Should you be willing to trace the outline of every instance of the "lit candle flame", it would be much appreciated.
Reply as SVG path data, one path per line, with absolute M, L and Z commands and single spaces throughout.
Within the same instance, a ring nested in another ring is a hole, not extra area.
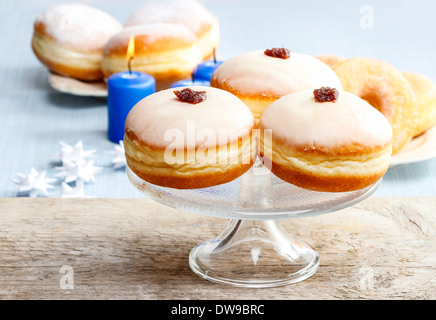
M 126 57 L 128 61 L 134 57 L 135 49 L 135 44 L 134 37 L 135 36 L 131 35 L 129 41 L 127 49 Z
M 135 44 L 134 37 L 135 36 L 131 35 L 129 41 L 127 49 L 126 57 L 128 62 L 128 69 L 131 74 L 131 61 L 134 57 L 135 49 Z

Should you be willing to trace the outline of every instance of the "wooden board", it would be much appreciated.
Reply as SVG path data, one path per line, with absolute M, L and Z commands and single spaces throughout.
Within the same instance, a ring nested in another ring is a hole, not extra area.
M 265 289 L 245 289 L 216 284 L 202 279 L 191 271 L 188 264 L 188 255 L 193 246 L 219 234 L 227 224 L 226 220 L 188 213 L 169 208 L 148 199 L 97 199 L 9 198 L 0 200 L 0 299 L 301 299 L 436 299 L 436 198 L 370 198 L 353 207 L 320 216 L 282 221 L 285 228 L 313 246 L 321 255 L 320 268 L 314 276 L 302 282 L 282 287 Z

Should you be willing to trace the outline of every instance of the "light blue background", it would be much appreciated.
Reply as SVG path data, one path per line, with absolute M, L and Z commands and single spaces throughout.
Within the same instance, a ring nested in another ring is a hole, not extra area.
M 36 59 L 30 47 L 35 16 L 49 7 L 62 2 L 50 0 L 25 1 L 0 0 L 0 197 L 13 197 L 17 195 L 17 187 L 11 181 L 16 172 L 27 173 L 33 167 L 39 171 L 47 171 L 47 177 L 54 177 L 56 163 L 49 158 L 60 150 L 59 140 L 72 144 L 82 140 L 86 149 L 96 149 L 95 165 L 103 167 L 103 171 L 95 177 L 97 182 L 85 185 L 85 194 L 95 197 L 142 197 L 140 193 L 130 185 L 124 170 L 113 170 L 111 166 L 112 157 L 104 152 L 113 149 L 113 145 L 107 138 L 107 122 L 106 103 L 104 99 L 81 97 L 61 93 L 49 88 L 47 69 Z M 371 1 L 330 1 L 326 0 L 264 1 L 212 1 L 202 1 L 220 20 L 222 41 L 219 49 L 224 59 L 249 50 L 275 47 L 287 47 L 296 52 L 311 54 L 334 53 L 347 57 L 364 56 L 386 60 L 401 70 L 423 73 L 436 82 L 436 47 L 435 43 L 436 23 L 436 2 L 411 0 Z M 389 170 L 376 196 L 436 196 L 436 159 L 419 163 L 399 166 Z M 116 0 L 79 1 L 92 5 L 112 14 L 123 23 L 134 9 L 146 1 Z M 359 9 L 368 4 L 374 9 L 374 24 L 372 29 L 361 29 L 360 24 L 363 15 Z M 60 182 L 50 193 L 55 196 L 60 193 Z

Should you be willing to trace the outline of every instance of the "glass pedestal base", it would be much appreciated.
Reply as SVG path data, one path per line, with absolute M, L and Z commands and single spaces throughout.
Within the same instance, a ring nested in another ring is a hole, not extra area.
M 128 168 L 127 173 L 131 183 L 148 197 L 166 205 L 182 210 L 231 220 L 227 227 L 219 237 L 199 245 L 192 249 L 189 259 L 191 269 L 200 276 L 211 281 L 235 286 L 256 288 L 273 287 L 294 283 L 306 279 L 315 273 L 319 265 L 319 254 L 305 243 L 288 235 L 281 225 L 279 220 L 312 216 L 346 208 L 370 196 L 380 184 L 381 180 L 369 187 L 356 191 L 340 193 L 317 192 L 299 188 L 283 181 L 270 173 L 264 174 L 260 165 L 255 165 L 246 174 L 229 183 L 208 188 L 180 190 L 153 185 L 139 178 Z
M 195 247 L 190 254 L 189 261 L 191 269 L 200 276 L 208 280 L 219 283 L 242 287 L 251 287 L 260 288 L 281 286 L 305 280 L 317 271 L 319 264 L 319 254 L 307 244 L 288 235 L 278 220 L 231 220 L 224 232 L 218 237 Z

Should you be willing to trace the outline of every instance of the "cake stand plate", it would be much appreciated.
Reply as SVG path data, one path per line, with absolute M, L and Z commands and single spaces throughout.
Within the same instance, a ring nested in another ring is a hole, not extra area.
M 381 180 L 369 187 L 357 191 L 341 193 L 315 192 L 299 188 L 276 177 L 260 164 L 256 163 L 246 174 L 231 182 L 210 188 L 183 190 L 162 187 L 151 184 L 139 178 L 128 168 L 127 173 L 131 183 L 148 197 L 168 206 L 182 210 L 231 220 L 220 236 L 195 246 L 190 253 L 189 262 L 191 269 L 201 277 L 214 282 L 241 287 L 259 288 L 280 286 L 302 281 L 315 273 L 319 266 L 319 254 L 311 247 L 302 241 L 288 234 L 281 224 L 279 220 L 302 217 L 306 217 L 338 210 L 352 205 L 370 196 L 380 184 Z

